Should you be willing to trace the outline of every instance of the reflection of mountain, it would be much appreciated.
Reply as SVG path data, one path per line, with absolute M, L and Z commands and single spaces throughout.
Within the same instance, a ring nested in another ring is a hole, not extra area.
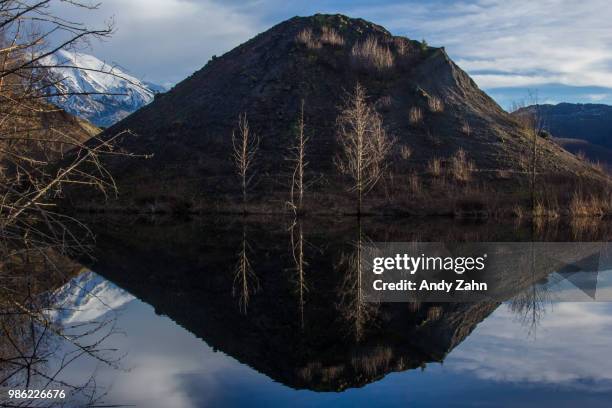
M 316 390 L 338 390 L 366 385 L 391 372 L 419 367 L 431 361 L 440 361 L 470 334 L 477 324 L 498 307 L 497 303 L 466 304 L 383 304 L 363 322 L 363 332 L 358 341 L 354 333 L 361 305 L 349 302 L 355 313 L 346 313 L 343 290 L 347 272 L 343 260 L 354 248 L 351 243 L 357 231 L 354 225 L 319 223 L 305 224 L 303 254 L 307 266 L 301 276 L 296 273 L 289 231 L 283 226 L 269 222 L 247 223 L 245 227 L 247 243 L 243 242 L 243 226 L 219 220 L 203 224 L 194 223 L 161 227 L 147 226 L 136 228 L 123 224 L 99 230 L 98 262 L 92 267 L 100 274 L 154 307 L 157 313 L 166 315 L 214 347 L 276 380 L 292 387 Z M 393 228 L 373 224 L 365 227 L 372 240 L 408 240 L 411 231 L 423 231 L 422 226 L 408 225 L 393 232 Z M 497 228 L 486 234 L 486 225 L 473 228 L 462 227 L 458 230 L 466 237 L 480 233 L 482 239 L 500 239 Z M 252 271 L 251 278 L 242 279 L 234 267 L 241 264 L 241 248 L 245 248 Z M 551 272 L 544 267 L 534 274 L 517 271 L 517 280 L 523 281 L 526 286 Z M 440 237 L 440 227 L 428 222 L 428 231 Z
M 132 301 L 135 298 L 95 273 L 88 271 L 83 271 L 64 285 L 54 291 L 53 298 L 56 309 L 52 310 L 54 321 L 59 322 L 63 325 L 91 322 L 102 316 L 110 310 L 115 310 Z

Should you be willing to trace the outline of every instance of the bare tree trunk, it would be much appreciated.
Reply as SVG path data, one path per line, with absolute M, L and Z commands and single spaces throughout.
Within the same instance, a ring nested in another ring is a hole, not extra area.
M 247 213 L 247 191 L 253 176 L 252 172 L 252 168 L 259 145 L 259 140 L 256 136 L 251 134 L 246 114 L 244 113 L 239 116 L 238 125 L 238 134 L 236 137 L 236 132 L 232 132 L 232 158 L 237 173 L 240 178 L 242 197 L 242 203 L 243 213 Z
M 305 134 L 304 105 L 304 100 L 301 100 L 301 106 L 300 115 L 298 120 L 296 140 L 291 148 L 290 156 L 289 160 L 294 163 L 294 167 L 291 181 L 289 206 L 293 209 L 294 213 L 303 212 L 303 201 L 305 188 L 304 173 L 308 163 L 306 160 L 306 145 L 309 139 Z M 295 190 L 297 190 L 297 204 L 295 197 Z
M 537 141 L 538 133 L 537 129 L 532 129 L 533 146 L 532 147 L 532 155 L 531 178 L 531 205 L 532 213 L 533 215 L 535 210 L 536 204 L 536 185 L 537 163 Z
M 73 95 L 61 86 L 64 79 L 53 76 L 50 69 L 62 67 L 61 63 L 54 63 L 44 59 L 62 50 L 69 50 L 88 40 L 109 37 L 113 31 L 112 24 L 97 29 L 56 16 L 48 0 L 0 0 L 0 239 L 23 239 L 27 233 L 29 241 L 52 241 L 65 249 L 69 240 L 73 241 L 70 245 L 81 246 L 73 232 L 68 230 L 68 225 L 73 224 L 88 233 L 87 227 L 71 217 L 55 211 L 55 199 L 66 185 L 88 185 L 102 191 L 117 194 L 117 189 L 111 174 L 105 169 L 102 156 L 130 155 L 118 151 L 112 147 L 116 139 L 130 133 L 125 131 L 120 135 L 100 137 L 76 130 L 68 131 L 47 118 L 62 111 L 47 101 L 48 96 L 67 97 Z M 65 3 L 83 10 L 93 10 L 99 8 L 96 4 L 74 0 Z M 96 70 L 75 66 L 69 68 L 87 70 L 117 77 L 112 68 Z M 50 46 L 48 41 L 50 37 L 63 39 L 56 45 Z M 134 85 L 129 79 L 120 77 Z

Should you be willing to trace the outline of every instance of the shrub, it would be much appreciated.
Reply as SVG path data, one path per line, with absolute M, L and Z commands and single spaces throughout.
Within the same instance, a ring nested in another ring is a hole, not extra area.
M 535 203 L 532 216 L 538 218 L 549 218 L 554 219 L 559 217 L 559 214 L 556 208 L 547 207 L 543 201 L 539 200 Z
M 321 43 L 326 44 L 333 46 L 340 47 L 344 46 L 345 41 L 343 37 L 334 29 L 330 27 L 324 26 L 321 31 L 321 35 L 320 39 Z
M 393 55 L 387 46 L 381 46 L 376 38 L 370 36 L 365 41 L 356 43 L 351 50 L 351 54 L 353 61 L 362 67 L 369 70 L 383 71 L 392 68 L 394 63 Z
M 439 98 L 435 96 L 430 96 L 428 99 L 428 106 L 430 111 L 436 113 L 442 112 L 444 110 L 444 106 L 442 100 Z
M 436 157 L 433 157 L 427 164 L 427 172 L 431 175 L 435 177 L 439 177 L 441 174 L 441 159 Z
M 590 165 L 592 169 L 596 172 L 603 173 L 605 173 L 605 167 L 601 162 L 597 161 L 598 162 L 590 162 Z
M 464 135 L 469 137 L 471 134 L 471 127 L 467 121 L 464 121 L 461 126 L 461 133 L 465 134 Z
M 394 37 L 393 41 L 395 48 L 396 51 L 398 55 L 403 56 L 407 55 L 409 51 L 409 44 L 407 40 L 403 38 L 399 37 Z
M 429 46 L 425 39 L 423 39 L 420 44 L 420 48 L 421 52 L 426 53 L 429 47 Z
M 400 149 L 400 155 L 402 159 L 407 160 L 412 156 L 412 150 L 409 146 L 403 145 Z
M 413 172 L 409 176 L 408 181 L 409 187 L 411 192 L 416 194 L 420 193 L 421 188 L 420 181 L 418 174 L 417 174 Z
M 512 210 L 512 215 L 520 220 L 521 219 L 524 217 L 524 212 L 522 207 L 518 205 L 515 205 Z
M 376 101 L 375 106 L 377 109 L 385 111 L 389 111 L 391 106 L 393 102 L 391 97 L 387 95 L 381 97 Z
M 545 139 L 549 139 L 553 136 L 546 130 L 541 130 L 540 132 L 539 130 L 538 136 L 539 136 Z
M 569 212 L 572 217 L 576 217 L 595 216 L 600 217 L 604 215 L 606 211 L 606 205 L 605 201 L 593 195 L 586 197 L 578 192 L 574 192 L 569 207 Z
M 305 28 L 298 33 L 296 37 L 296 41 L 301 44 L 305 46 L 309 49 L 316 49 L 321 48 L 321 43 L 314 35 L 311 28 Z
M 417 125 L 423 122 L 423 112 L 421 108 L 419 107 L 411 107 L 409 111 L 409 123 L 412 125 Z
M 473 170 L 474 172 L 475 165 L 473 161 L 468 160 L 465 150 L 459 149 L 451 159 L 451 164 L 450 168 L 451 174 L 456 181 L 465 182 L 470 181 Z

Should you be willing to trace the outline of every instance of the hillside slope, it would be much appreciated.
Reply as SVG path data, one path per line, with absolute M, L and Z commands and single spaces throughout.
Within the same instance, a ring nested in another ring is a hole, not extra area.
M 306 205 L 315 212 L 350 212 L 354 205 L 353 196 L 347 193 L 347 179 L 339 174 L 333 162 L 338 153 L 336 117 L 349 92 L 359 83 L 367 89 L 369 100 L 381 114 L 388 134 L 397 140 L 387 161 L 390 175 L 369 194 L 368 208 L 372 211 L 403 210 L 415 203 L 414 194 L 408 188 L 410 174 L 416 175 L 427 190 L 439 184 L 426 169 L 433 158 L 441 158 L 442 172 L 452 171 L 452 157 L 462 148 L 475 166 L 473 187 L 524 193 L 531 148 L 531 143 L 516 121 L 483 92 L 448 56 L 443 48 L 432 48 L 406 38 L 393 36 L 384 28 L 369 22 L 340 15 L 317 15 L 309 17 L 296 17 L 281 23 L 221 56 L 106 132 L 108 136 L 129 128 L 140 136 L 122 140 L 120 147 L 133 153 L 154 154 L 151 160 L 116 159 L 108 164 L 116 176 L 122 194 L 118 205 L 123 208 L 152 209 L 165 208 L 210 211 L 234 211 L 239 203 L 240 187 L 230 158 L 232 149 L 231 137 L 241 113 L 246 113 L 252 131 L 259 137 L 260 142 L 255 164 L 256 174 L 250 202 L 250 211 L 282 211 L 288 194 L 288 181 L 291 169 L 286 157 L 293 142 L 301 100 L 305 101 L 306 132 L 310 138 L 307 148 L 308 164 L 306 178 L 311 183 Z M 543 139 L 539 143 L 538 171 L 555 179 L 559 186 L 578 177 L 586 177 L 589 183 L 605 183 L 603 177 L 554 143 Z M 375 52 L 364 59 L 355 56 L 353 49 L 366 43 L 376 41 Z M 446 184 L 438 190 L 441 195 L 455 190 L 469 197 L 474 195 L 464 183 L 452 189 Z M 379 69 L 371 66 L 381 54 L 392 62 Z M 418 110 L 422 116 L 411 122 L 410 111 Z M 330 40 L 323 34 L 334 29 L 337 35 Z M 304 32 L 311 32 L 310 41 L 302 41 Z M 81 206 L 87 199 L 80 197 Z
M 0 146 L 3 150 L 0 154 L 0 164 L 4 165 L 4 154 L 20 154 L 31 159 L 52 162 L 61 158 L 65 153 L 76 145 L 87 142 L 93 136 L 99 134 L 100 129 L 83 119 L 78 118 L 55 106 L 46 102 L 33 100 L 26 105 L 17 107 L 10 104 L 0 105 L 0 115 L 8 120 L 0 121 Z

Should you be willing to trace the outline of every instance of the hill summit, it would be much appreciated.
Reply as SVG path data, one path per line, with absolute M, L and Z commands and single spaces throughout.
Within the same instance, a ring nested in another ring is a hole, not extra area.
M 119 205 L 123 208 L 207 211 L 233 211 L 239 209 L 241 191 L 232 157 L 232 134 L 238 131 L 240 115 L 247 118 L 250 132 L 260 141 L 253 159 L 248 211 L 282 211 L 288 195 L 292 169 L 288 157 L 295 140 L 296 128 L 303 102 L 305 131 L 308 141 L 305 150 L 307 163 L 304 179 L 308 187 L 304 206 L 314 212 L 350 212 L 354 207 L 354 198 L 336 164 L 340 146 L 338 139 L 338 115 L 358 83 L 366 90 L 368 103 L 380 118 L 393 147 L 385 158 L 385 174 L 365 199 L 366 211 L 433 211 L 451 193 L 453 203 L 494 191 L 523 196 L 533 144 L 519 123 L 476 86 L 470 77 L 451 60 L 443 48 L 430 47 L 425 43 L 393 35 L 379 25 L 341 15 L 317 15 L 307 17 L 294 17 L 275 26 L 219 57 L 214 57 L 202 68 L 153 101 L 106 131 L 109 136 L 128 128 L 139 136 L 121 140 L 119 147 L 133 153 L 154 154 L 150 160 L 137 160 L 118 157 L 107 163 L 121 190 Z M 569 179 L 584 178 L 589 182 L 604 182 L 604 177 L 594 173 L 590 167 L 548 140 L 541 138 L 538 143 L 538 173 L 551 176 L 560 187 Z M 421 200 L 424 194 L 433 200 Z

